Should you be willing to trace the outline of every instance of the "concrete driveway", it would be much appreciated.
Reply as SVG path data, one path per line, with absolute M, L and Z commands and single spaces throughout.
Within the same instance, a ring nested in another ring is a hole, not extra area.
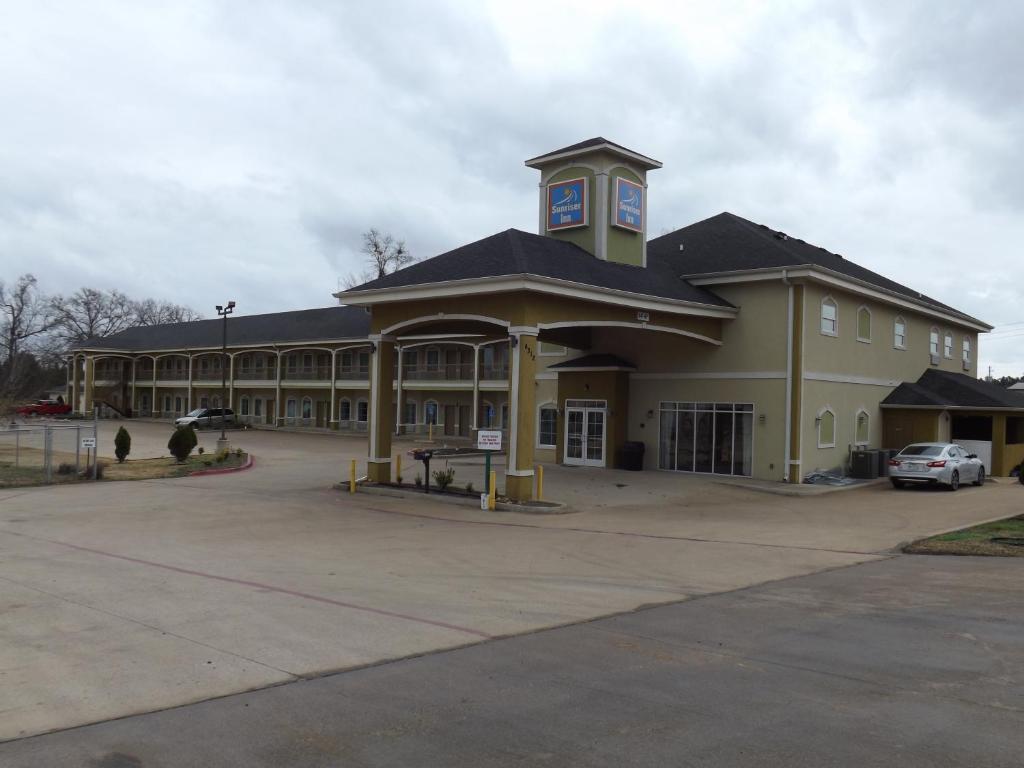
M 884 550 L 930 532 L 1019 511 L 1020 488 L 1004 484 L 952 493 L 899 493 L 878 487 L 813 498 L 785 498 L 675 475 L 552 470 L 548 495 L 571 497 L 579 513 L 556 517 L 485 513 L 424 500 L 407 501 L 332 491 L 348 458 L 363 457 L 363 441 L 330 435 L 247 432 L 232 437 L 257 457 L 254 470 L 225 476 L 0 491 L 0 740 L 194 702 L 348 668 L 562 624 L 886 557 Z M 133 423 L 133 457 L 163 452 L 168 425 Z M 113 424 L 105 425 L 100 445 L 111 443 Z M 217 434 L 203 433 L 211 448 Z

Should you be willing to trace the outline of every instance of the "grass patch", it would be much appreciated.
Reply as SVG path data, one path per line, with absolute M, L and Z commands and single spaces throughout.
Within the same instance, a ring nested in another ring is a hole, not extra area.
M 921 554 L 976 555 L 989 556 L 1024 557 L 1024 546 L 1015 546 L 995 541 L 992 539 L 1009 538 L 1024 539 L 1024 514 L 1010 518 L 983 524 L 916 541 L 904 548 L 905 553 Z
M 180 464 L 172 457 L 129 460 L 121 464 L 101 459 L 104 470 L 104 480 L 139 480 L 169 478 L 188 476 L 194 472 L 210 469 L 233 468 L 244 465 L 249 457 L 244 451 L 241 456 L 231 453 L 221 462 L 216 462 L 212 455 L 193 455 L 185 462 Z M 0 488 L 42 485 L 46 483 L 42 467 L 15 467 L 9 463 L 0 462 Z M 57 474 L 56 468 L 52 474 L 53 483 L 88 482 L 74 474 L 64 475 Z M 84 461 L 82 467 L 83 471 L 85 467 Z

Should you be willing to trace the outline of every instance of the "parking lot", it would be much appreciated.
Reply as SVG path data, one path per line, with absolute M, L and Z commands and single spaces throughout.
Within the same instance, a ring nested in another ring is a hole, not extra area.
M 231 437 L 257 458 L 254 470 L 221 476 L 0 491 L 0 687 L 3 691 L 2 740 L 158 709 L 542 628 L 890 557 L 891 547 L 930 533 L 1019 512 L 1020 488 L 1007 482 L 950 492 L 896 492 L 882 485 L 809 498 L 781 497 L 700 477 L 549 467 L 546 495 L 570 501 L 575 513 L 557 516 L 487 513 L 428 500 L 403 500 L 334 491 L 350 458 L 363 458 L 365 442 L 335 435 L 238 431 Z M 160 455 L 169 432 L 167 424 L 133 423 L 133 456 Z M 462 483 L 480 468 L 466 464 L 456 469 Z M 110 444 L 116 424 L 104 424 L 100 445 Z M 201 442 L 211 448 L 217 433 L 203 432 Z

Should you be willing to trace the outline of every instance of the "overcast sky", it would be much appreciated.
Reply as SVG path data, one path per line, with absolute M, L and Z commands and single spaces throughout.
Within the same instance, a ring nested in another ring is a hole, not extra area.
M 360 233 L 373 226 L 404 237 L 416 257 L 427 257 L 507 228 L 536 229 L 536 175 L 522 160 L 600 134 L 665 163 L 649 177 L 652 236 L 727 210 L 830 249 L 999 326 L 981 345 L 981 363 L 999 375 L 1024 373 L 1024 156 L 1024 110 L 1020 80 L 1024 67 L 1024 4 L 1012 2 L 729 3 L 471 2 L 291 2 L 57 3 L 0 1 L 0 279 L 32 270 L 47 292 L 69 292 L 84 284 L 185 303 L 210 316 L 214 305 L 232 297 L 245 314 L 330 305 L 340 276 L 359 269 Z

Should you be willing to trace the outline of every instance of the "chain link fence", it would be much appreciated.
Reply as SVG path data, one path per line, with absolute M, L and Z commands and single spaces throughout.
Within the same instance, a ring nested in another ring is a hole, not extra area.
M 98 443 L 98 423 L 94 420 L 89 422 L 24 424 L 12 423 L 0 426 L 0 486 L 58 482 L 63 478 L 95 478 L 97 469 L 96 450 Z

